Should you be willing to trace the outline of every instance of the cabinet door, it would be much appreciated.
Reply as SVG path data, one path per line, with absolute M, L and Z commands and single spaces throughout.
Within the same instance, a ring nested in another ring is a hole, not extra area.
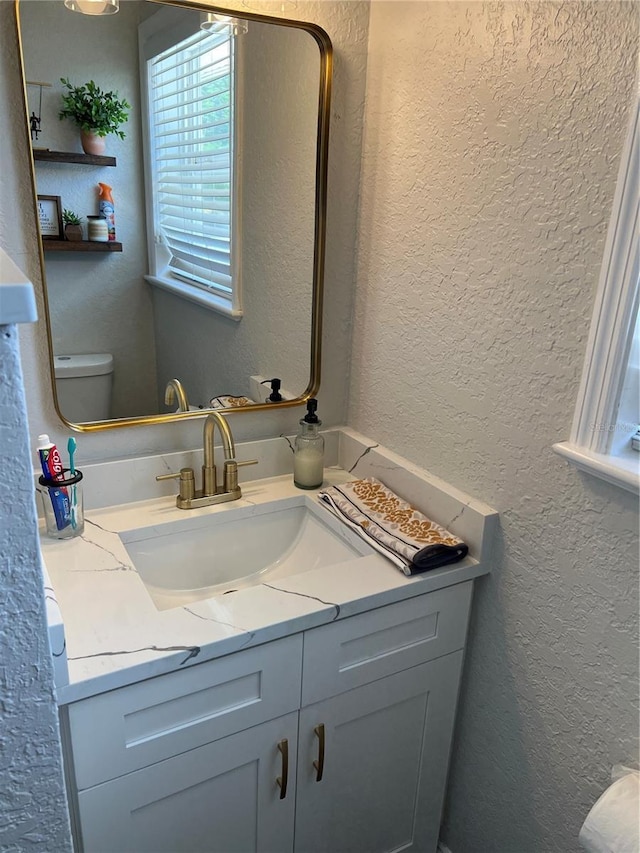
M 80 792 L 78 796 L 78 807 L 84 850 L 88 853 L 127 853 L 251 853 L 257 851 L 292 852 L 296 774 L 297 712 L 285 716 Z M 288 774 L 286 796 L 281 798 L 282 791 L 276 780 L 283 777 L 284 757 L 278 746 L 284 739 L 288 742 Z
M 405 850 L 436 853 L 462 656 L 459 651 L 304 708 L 300 717 L 298 782 L 295 845 L 296 853 L 377 853 Z M 324 763 L 322 779 L 318 780 L 321 749 L 322 725 L 324 729 Z

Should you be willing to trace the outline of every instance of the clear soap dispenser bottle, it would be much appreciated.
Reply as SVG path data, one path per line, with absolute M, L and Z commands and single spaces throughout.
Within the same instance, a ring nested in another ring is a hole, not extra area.
M 295 441 L 294 464 L 294 484 L 298 487 L 304 489 L 313 489 L 321 486 L 323 478 L 324 458 L 324 438 L 317 432 L 322 423 L 316 415 L 317 399 L 312 398 L 307 401 L 307 414 L 299 421 L 300 427 Z

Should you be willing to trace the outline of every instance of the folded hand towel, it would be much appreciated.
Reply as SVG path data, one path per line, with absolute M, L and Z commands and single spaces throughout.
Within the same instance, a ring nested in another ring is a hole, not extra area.
M 376 478 L 366 478 L 322 490 L 318 496 L 326 507 L 360 535 L 368 543 L 390 559 L 408 576 L 461 560 L 468 554 L 468 546 L 457 537 L 422 514 L 396 495 Z
M 222 408 L 236 408 L 254 404 L 254 401 L 245 396 L 220 395 L 211 399 L 208 406 L 215 409 Z

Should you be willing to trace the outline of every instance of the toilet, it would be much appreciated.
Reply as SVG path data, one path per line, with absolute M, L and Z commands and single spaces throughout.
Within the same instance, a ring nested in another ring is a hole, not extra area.
M 109 353 L 92 354 L 54 355 L 54 370 L 59 409 L 66 419 L 73 423 L 110 419 L 112 381 L 113 377 L 113 356 Z

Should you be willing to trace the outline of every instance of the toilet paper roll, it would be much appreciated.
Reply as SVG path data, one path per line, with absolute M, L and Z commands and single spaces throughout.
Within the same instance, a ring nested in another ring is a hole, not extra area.
M 588 853 L 640 853 L 640 773 L 623 768 L 626 772 L 611 785 L 596 802 L 589 813 L 579 833 L 579 844 Z M 617 766 L 612 773 L 614 778 L 619 775 Z

